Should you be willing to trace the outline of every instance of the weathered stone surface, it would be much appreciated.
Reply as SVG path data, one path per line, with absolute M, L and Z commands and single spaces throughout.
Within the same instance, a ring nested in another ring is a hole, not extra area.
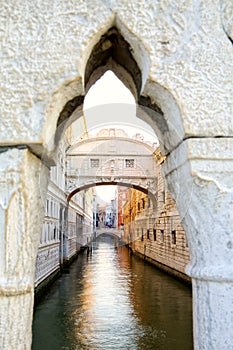
M 213 349 L 222 349 L 227 350 L 232 348 L 232 338 L 233 334 L 232 327 L 232 316 L 233 312 L 232 301 L 233 287 L 232 283 L 207 281 L 193 279 L 193 297 L 194 301 L 193 306 L 193 311 L 195 315 L 194 322 L 194 329 L 195 349 L 202 349 L 206 350 Z
M 221 5 L 222 23 L 225 31 L 230 40 L 232 40 L 232 44 L 233 42 L 233 4 L 231 0 L 222 0 L 220 1 Z
M 34 143 L 47 145 L 54 135 L 59 114 L 67 101 L 75 97 L 72 92 L 65 97 L 66 87 L 84 76 L 86 63 L 93 47 L 110 27 L 115 25 L 131 47 L 132 54 L 142 73 L 142 88 L 156 103 L 158 98 L 151 85 L 154 83 L 170 93 L 176 104 L 180 114 L 179 127 L 174 126 L 179 136 L 164 147 L 169 151 L 183 139 L 183 131 L 186 136 L 211 136 L 233 135 L 232 117 L 232 96 L 233 54 L 232 45 L 225 34 L 224 29 L 231 34 L 231 1 L 223 0 L 221 9 L 217 1 L 196 3 L 189 1 L 168 1 L 162 3 L 158 1 L 98 1 L 84 2 L 62 1 L 55 5 L 49 1 L 16 3 L 11 0 L 3 4 L 1 13 L 2 45 L 2 53 L 1 68 L 2 72 L 1 87 L 1 96 L 2 106 L 0 132 L 2 144 Z M 169 101 L 160 98 L 158 105 L 165 113 L 165 119 L 169 121 L 169 137 L 173 139 L 173 115 L 169 112 Z M 76 92 L 77 96 L 83 94 L 83 82 Z M 160 139 L 164 144 L 168 143 L 168 135 L 165 140 Z M 221 16 L 225 19 L 223 28 Z
M 194 328 L 195 349 L 229 349 L 232 345 L 232 324 L 233 306 L 232 302 L 233 276 L 232 258 L 233 236 L 232 228 L 233 196 L 232 182 L 233 178 L 233 139 L 219 139 L 191 139 L 186 141 L 168 157 L 164 167 L 164 171 L 169 189 L 173 195 L 183 220 L 184 227 L 188 239 L 191 257 L 191 261 L 186 270 L 193 280 Z
M 1 50 L 1 97 L 2 105 L 0 125 L 1 144 L 36 143 L 45 143 L 50 141 L 55 132 L 56 122 L 59 115 L 56 113 L 55 120 L 51 117 L 50 110 L 46 113 L 48 107 L 50 107 L 52 96 L 60 89 L 64 94 L 68 93 L 66 87 L 71 82 L 79 77 L 78 65 L 81 58 L 85 60 L 83 56 L 84 45 L 88 55 L 87 40 L 96 32 L 100 36 L 107 28 L 107 18 L 112 18 L 113 14 L 104 3 L 95 0 L 90 2 L 61 1 L 55 5 L 49 1 L 35 2 L 25 1 L 21 3 L 11 1 L 2 3 L 0 27 L 2 33 Z M 48 132 L 48 124 L 51 125 L 51 132 L 48 140 L 44 139 Z
M 1 261 L 0 266 L 0 342 L 2 349 L 30 349 L 31 339 L 30 331 L 33 311 L 35 262 L 42 224 L 43 212 L 43 208 L 41 196 L 46 187 L 46 172 L 39 159 L 32 155 L 28 149 L 10 149 L 0 154 L 0 192 L 1 190 L 0 204 L 1 223 L 0 230 L 0 257 Z
M 200 3 L 188 1 L 168 1 L 162 3 L 158 1 L 148 1 L 132 2 L 127 6 L 128 1 L 117 2 L 117 15 L 129 30 L 142 41 L 149 53 L 151 62 L 148 80 L 153 81 L 169 91 L 176 101 L 179 108 L 186 135 L 212 136 L 217 135 L 232 135 L 233 130 L 231 117 L 232 113 L 232 80 L 233 70 L 232 57 L 233 53 L 232 46 L 222 28 L 221 15 L 217 2 L 211 2 L 201 1 Z M 172 125 L 172 115 L 167 115 Z M 228 8 L 232 7 L 229 3 Z M 153 99 L 153 90 L 151 94 Z M 160 106 L 163 111 L 163 105 Z
M 34 294 L 32 290 L 26 294 L 17 295 L 9 297 L 7 296 L 1 296 L 0 303 L 0 339 L 1 349 L 9 349 L 22 350 L 20 349 L 31 350 L 31 345 L 32 337 L 31 332 L 32 316 L 33 312 Z
M 184 223 L 191 253 L 191 262 L 188 273 L 199 282 L 194 285 L 195 326 L 199 321 L 201 334 L 196 332 L 195 349 L 229 349 L 232 345 L 231 320 L 229 315 L 232 305 L 231 301 L 223 300 L 223 294 L 232 289 L 232 176 L 233 98 L 232 2 L 228 0 L 215 1 L 151 0 L 60 1 L 55 3 L 51 1 L 9 1 L 1 3 L 0 27 L 1 37 L 1 106 L 0 123 L 1 145 L 12 145 L 25 144 L 30 146 L 34 152 L 45 158 L 53 150 L 57 121 L 68 102 L 79 96 L 84 96 L 84 80 L 86 65 L 93 48 L 112 25 L 116 27 L 129 45 L 133 57 L 141 71 L 142 95 L 163 112 L 160 116 L 147 113 L 143 117 L 157 132 L 163 150 L 168 156 L 165 172 L 170 191 L 174 196 Z M 39 193 L 38 178 L 40 163 L 28 150 L 12 150 L 0 154 L 1 184 L 1 204 L 0 208 L 1 230 L 0 245 L 1 251 L 0 278 L 1 294 L 8 295 L 11 307 L 7 309 L 5 296 L 0 299 L 3 304 L 1 308 L 0 333 L 5 349 L 27 349 L 30 342 L 30 330 L 26 336 L 26 327 L 31 323 L 31 291 L 34 272 L 36 245 L 41 227 L 42 219 L 38 197 Z M 200 312 L 205 302 L 207 291 L 212 302 L 206 303 L 205 315 Z M 72 119 L 72 115 L 60 128 L 60 136 Z M 21 328 L 23 343 L 13 343 L 18 335 Z M 219 309 L 215 295 L 219 296 L 223 312 L 218 315 Z M 200 302 L 197 295 L 200 288 L 204 288 Z

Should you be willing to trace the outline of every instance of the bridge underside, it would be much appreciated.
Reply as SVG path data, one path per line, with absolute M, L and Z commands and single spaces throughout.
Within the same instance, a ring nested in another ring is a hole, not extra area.
M 110 228 L 104 227 L 102 228 L 98 228 L 95 235 L 96 239 L 97 239 L 101 237 L 110 237 L 115 239 L 120 240 L 122 239 L 123 233 L 121 230 L 117 230 L 116 228 Z
M 96 236 L 96 240 L 97 239 L 104 237 L 104 238 L 106 237 L 110 237 L 114 239 L 120 240 L 120 237 L 115 234 L 107 232 L 104 232 Z
M 138 190 L 144 193 L 149 195 L 151 197 L 155 197 L 154 193 L 148 189 L 140 186 L 140 185 L 123 182 L 113 181 L 105 181 L 103 182 L 92 182 L 94 183 L 84 185 L 80 187 L 76 188 L 67 195 L 67 201 L 69 202 L 73 196 L 81 191 L 85 190 L 91 187 L 107 185 L 113 185 L 131 188 Z

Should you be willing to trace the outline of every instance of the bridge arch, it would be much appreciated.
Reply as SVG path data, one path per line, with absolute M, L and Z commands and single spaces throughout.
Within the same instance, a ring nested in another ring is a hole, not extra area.
M 98 229 L 96 232 L 96 236 L 95 238 L 97 239 L 103 237 L 109 237 L 109 236 L 117 240 L 118 241 L 120 241 L 122 238 L 121 232 L 119 231 L 117 231 L 113 229 L 106 229 L 102 228 L 104 229 Z
M 119 186 L 136 189 L 137 190 L 142 192 L 146 194 L 151 198 L 153 205 L 156 205 L 156 199 L 155 195 L 146 188 L 142 187 L 139 185 L 123 182 L 111 181 L 109 182 L 100 182 L 96 183 L 96 182 L 90 184 L 84 185 L 81 187 L 75 189 L 70 193 L 67 196 L 67 202 L 69 203 L 72 197 L 76 194 L 84 190 L 86 190 L 92 187 L 101 186 L 107 186 L 112 185 Z

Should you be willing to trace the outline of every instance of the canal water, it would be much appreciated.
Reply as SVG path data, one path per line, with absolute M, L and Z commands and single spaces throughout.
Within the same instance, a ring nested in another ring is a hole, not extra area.
M 64 274 L 55 283 L 46 295 L 35 308 L 33 327 L 33 350 L 79 350 L 83 349 L 94 350 L 147 349 L 170 350 L 193 350 L 192 335 L 192 300 L 190 288 L 171 277 L 161 272 L 154 267 L 134 256 L 130 255 L 129 250 L 123 246 L 116 249 L 112 240 L 105 240 L 97 243 L 93 248 L 92 255 L 83 254 L 71 265 L 69 274 Z

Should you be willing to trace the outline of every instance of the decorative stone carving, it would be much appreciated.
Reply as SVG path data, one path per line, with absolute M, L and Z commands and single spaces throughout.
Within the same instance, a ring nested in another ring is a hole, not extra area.
M 154 181 L 156 162 L 153 154 L 154 150 L 152 146 L 145 141 L 134 139 L 133 140 L 125 134 L 112 137 L 108 135 L 103 136 L 100 132 L 98 136 L 78 142 L 68 149 L 67 154 L 68 166 L 66 170 L 66 192 L 70 200 L 72 194 L 77 192 L 78 190 L 93 186 L 97 184 L 106 183 L 122 184 L 140 188 L 144 191 L 149 190 L 152 196 L 155 196 L 156 188 Z M 129 166 L 125 166 L 125 162 L 128 158 L 128 154 L 131 154 L 128 164 Z M 117 150 L 117 154 L 112 154 L 112 145 Z M 91 162 L 95 160 L 99 162 Z M 108 147 L 111 143 L 111 147 Z
M 36 270 L 35 283 L 37 285 L 43 277 L 43 279 L 50 274 L 51 274 L 51 271 L 54 271 L 59 268 L 59 243 L 55 243 L 53 246 L 49 245 L 44 247 L 39 252 L 37 256 L 36 266 Z

